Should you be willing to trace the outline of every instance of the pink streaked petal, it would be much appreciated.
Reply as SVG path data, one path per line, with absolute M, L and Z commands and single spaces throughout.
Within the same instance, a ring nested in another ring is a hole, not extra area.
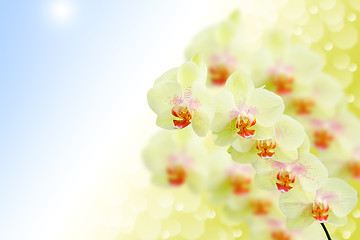
M 227 169 L 226 170 L 226 175 L 230 176 L 236 174 L 249 175 L 250 177 L 253 173 L 253 169 L 251 165 L 249 164 L 244 164 L 234 163 L 232 166 Z
M 170 105 L 174 105 L 172 106 L 176 105 L 179 105 L 183 103 L 184 101 L 184 99 L 183 98 L 178 96 L 174 96 L 173 99 L 170 100 Z
M 335 133 L 339 133 L 343 132 L 344 128 L 342 124 L 338 122 L 330 122 L 329 125 L 330 125 L 329 128 Z
M 236 108 L 237 109 L 232 109 L 229 113 L 230 120 L 231 119 L 235 119 L 240 115 L 240 111 Z

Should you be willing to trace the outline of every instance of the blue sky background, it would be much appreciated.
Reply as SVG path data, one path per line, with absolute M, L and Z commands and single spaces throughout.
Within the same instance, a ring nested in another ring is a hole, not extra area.
M 212 1 L 149 1 L 145 0 L 125 1 L 107 0 L 103 1 L 85 0 L 66 1 L 72 8 L 72 15 L 64 22 L 51 16 L 51 10 L 55 3 L 65 1 L 2 1 L 0 5 L 0 188 L 0 240 L 25 239 L 54 239 L 59 228 L 83 200 L 85 193 L 93 190 L 93 186 L 103 178 L 103 174 L 116 161 L 118 168 L 125 172 L 138 168 L 140 161 L 126 158 L 134 152 L 139 152 L 145 142 L 155 130 L 155 117 L 147 107 L 146 92 L 152 85 L 155 78 L 168 69 L 181 64 L 183 60 L 183 51 L 195 33 L 214 22 L 225 17 L 230 11 L 222 9 Z

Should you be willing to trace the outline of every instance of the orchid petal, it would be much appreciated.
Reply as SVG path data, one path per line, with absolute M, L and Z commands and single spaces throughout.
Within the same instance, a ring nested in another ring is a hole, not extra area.
M 338 104 L 342 97 L 343 93 L 341 90 L 342 88 L 339 82 L 331 76 L 326 74 L 321 74 L 314 80 L 313 87 L 313 95 L 315 99 L 315 100 L 320 107 L 329 109 L 334 107 Z
M 298 219 L 293 219 L 287 218 L 287 225 L 288 229 L 292 230 L 296 230 L 304 228 L 312 224 L 315 220 L 313 217 L 311 210 L 311 206 L 308 206 L 308 208 L 304 210 L 301 214 Z
M 201 75 L 199 67 L 193 62 L 186 62 L 179 68 L 178 75 L 178 79 L 181 85 L 184 90 L 191 87 L 194 82 L 201 80 Z
M 218 132 L 224 129 L 230 122 L 234 120 L 234 116 L 231 115 L 231 112 L 236 108 L 233 96 L 230 92 L 226 91 L 222 91 L 214 97 L 215 105 L 215 114 L 214 119 L 212 125 L 212 129 L 214 132 Z
M 295 80 L 303 84 L 311 82 L 320 72 L 323 67 L 323 62 L 317 54 L 310 50 L 303 47 L 292 47 L 289 51 L 287 56 L 285 62 L 294 67 L 295 71 Z
M 280 195 L 279 206 L 282 211 L 288 218 L 293 219 L 299 219 L 305 210 L 306 211 L 310 211 L 311 214 L 312 201 L 309 200 L 303 190 L 298 188 L 299 189 L 293 189 L 290 191 L 286 193 L 284 193 Z
M 255 125 L 250 128 L 250 129 L 255 130 L 255 135 L 251 138 L 258 140 L 265 140 L 273 138 L 275 135 L 275 129 L 273 126 L 269 127 L 265 127 L 258 123 L 255 124 Z
M 241 103 L 244 103 L 250 91 L 251 92 L 254 88 L 254 86 L 252 81 L 250 77 L 245 72 L 241 71 L 241 72 L 237 71 L 232 74 L 227 81 L 225 85 L 226 90 L 230 91 L 233 95 L 234 97 L 235 103 L 238 107 Z
M 244 152 L 248 152 L 253 148 L 256 146 L 256 140 L 250 139 L 246 139 L 241 137 L 237 137 L 231 144 L 231 146 L 233 146 L 236 151 L 244 153 Z
M 329 178 L 325 185 L 317 191 L 317 197 L 322 200 L 326 200 L 330 207 L 333 211 L 338 217 L 343 217 L 349 214 L 355 207 L 357 203 L 358 199 L 357 191 L 352 187 L 344 181 L 336 178 Z
M 298 151 L 296 150 L 291 150 L 285 151 L 282 147 L 278 146 L 274 149 L 275 153 L 273 160 L 284 163 L 290 163 L 296 161 L 298 158 Z
M 327 219 L 327 223 L 328 223 L 335 226 L 343 226 L 347 224 L 347 216 L 339 217 L 334 213 L 332 209 L 329 209 L 328 214 L 329 215 Z
M 261 89 L 255 89 L 249 93 L 247 100 L 246 99 L 246 104 L 250 109 L 254 109 L 254 115 L 256 119 L 259 124 L 266 127 L 270 127 L 274 125 L 278 121 L 279 121 L 285 108 L 283 101 L 281 97 L 267 90 L 259 88 Z
M 236 119 L 226 125 L 224 129 L 218 132 L 214 132 L 214 140 L 215 144 L 222 146 L 225 146 L 230 144 L 239 136 L 237 133 L 236 123 Z
M 255 161 L 259 158 L 258 156 L 254 150 L 252 150 L 248 152 L 240 152 L 236 151 L 232 146 L 231 148 L 230 146 L 229 151 L 233 160 L 234 161 L 240 163 L 251 163 Z
M 275 139 L 277 143 L 282 149 L 287 150 L 293 150 L 298 148 L 303 142 L 305 138 L 305 131 L 302 125 L 298 122 L 292 118 L 286 115 L 282 115 L 281 119 L 275 124 L 276 137 Z
M 328 177 L 328 173 L 327 169 L 316 156 L 310 153 L 304 153 L 306 154 L 302 154 L 299 158 L 299 164 L 293 170 L 298 178 L 299 179 L 300 179 L 301 184 L 305 191 L 314 191 L 318 189 L 323 186 L 326 182 Z
M 276 178 L 273 176 L 276 175 L 272 172 L 271 172 L 268 174 L 262 175 L 256 174 L 254 178 L 254 184 L 259 188 L 266 191 L 270 191 L 277 190 L 276 183 Z
M 168 113 L 171 113 L 171 110 L 174 105 L 173 101 L 177 101 L 177 100 L 181 101 L 182 96 L 183 96 L 181 87 L 179 83 L 174 81 L 165 81 L 158 84 L 149 90 L 147 96 L 148 103 L 150 107 L 154 112 L 160 116 L 166 115 L 164 116 L 168 118 Z

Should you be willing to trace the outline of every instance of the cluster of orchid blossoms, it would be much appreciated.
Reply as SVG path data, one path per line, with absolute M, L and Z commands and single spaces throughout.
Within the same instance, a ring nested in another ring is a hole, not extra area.
M 156 124 L 165 130 L 153 137 L 144 151 L 144 161 L 152 173 L 152 179 L 158 185 L 179 188 L 186 187 L 195 193 L 202 195 L 209 202 L 218 206 L 218 215 L 222 216 L 223 223 L 231 226 L 244 222 L 253 230 L 253 238 L 279 240 L 308 239 L 326 239 L 322 236 L 305 238 L 303 229 L 315 222 L 340 226 L 346 224 L 348 215 L 356 206 L 358 200 L 357 191 L 344 181 L 335 177 L 360 179 L 360 122 L 347 108 L 342 88 L 336 79 L 324 73 L 322 60 L 315 53 L 304 47 L 292 45 L 290 39 L 281 31 L 274 31 L 267 34 L 261 47 L 255 50 L 248 50 L 243 40 L 244 34 L 239 13 L 235 12 L 228 19 L 196 36 L 186 55 L 191 59 L 179 67 L 170 70 L 158 78 L 147 96 L 149 106 L 157 115 Z

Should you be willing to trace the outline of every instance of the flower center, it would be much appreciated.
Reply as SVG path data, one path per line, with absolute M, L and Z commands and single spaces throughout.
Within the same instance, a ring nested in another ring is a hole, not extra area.
M 333 139 L 333 135 L 326 130 L 324 129 L 322 130 L 315 131 L 314 136 L 315 138 L 314 143 L 317 148 L 322 149 L 326 149 L 328 148 L 330 144 Z
M 220 64 L 212 66 L 209 69 L 210 76 L 212 84 L 219 86 L 221 86 L 225 84 L 228 78 L 231 74 L 229 70 L 225 64 Z
M 275 153 L 275 152 L 270 151 L 276 148 L 276 141 L 273 139 L 270 139 L 266 140 L 257 140 L 256 144 L 256 148 L 262 152 L 257 153 L 259 157 L 263 158 L 264 159 L 272 158 Z
M 299 100 L 294 100 L 293 104 L 296 109 L 296 113 L 300 115 L 307 115 L 312 113 L 315 102 L 311 99 L 297 99 Z
M 244 113 L 239 116 L 236 123 L 236 127 L 239 131 L 237 133 L 244 138 L 250 138 L 254 136 L 255 134 L 255 130 L 248 129 L 256 124 L 256 118 L 251 114 L 246 114 Z
M 166 168 L 166 170 L 168 177 L 168 181 L 170 185 L 175 186 L 179 186 L 183 184 L 185 182 L 186 178 L 186 172 L 183 166 L 178 164 L 176 165 L 171 165 Z
M 251 178 L 247 177 L 244 176 L 239 174 L 236 174 L 230 177 L 231 184 L 233 188 L 233 193 L 236 195 L 244 195 L 248 194 L 250 190 Z
M 271 233 L 271 238 L 274 240 L 291 240 L 291 236 L 284 231 L 282 230 L 277 230 L 279 231 L 275 231 Z
M 269 213 L 270 209 L 271 205 L 272 207 L 272 202 L 267 199 L 258 199 L 256 200 L 252 200 L 250 204 L 253 209 L 253 213 L 256 215 L 267 215 Z
M 313 216 L 319 223 L 323 223 L 326 222 L 329 215 L 327 214 L 326 214 L 329 210 L 329 206 L 326 201 L 322 201 L 324 202 L 315 202 L 313 203 L 312 212 Z
M 355 179 L 360 180 L 360 162 L 358 161 L 353 161 L 347 164 L 349 165 L 347 166 L 349 170 L 352 174 L 352 175 Z
M 176 118 L 174 118 L 173 122 L 176 128 L 182 129 L 188 126 L 191 122 L 192 116 L 188 108 L 188 107 L 184 106 L 176 105 L 172 108 L 172 115 Z
M 278 73 L 273 76 L 273 80 L 276 90 L 277 93 L 282 94 L 282 95 L 291 93 L 293 90 L 293 88 L 294 78 L 286 74 L 282 73 Z
M 277 180 L 280 182 L 276 183 L 277 187 L 280 192 L 287 192 L 293 188 L 290 184 L 293 184 L 295 181 L 295 175 L 296 174 L 281 170 L 277 175 Z

